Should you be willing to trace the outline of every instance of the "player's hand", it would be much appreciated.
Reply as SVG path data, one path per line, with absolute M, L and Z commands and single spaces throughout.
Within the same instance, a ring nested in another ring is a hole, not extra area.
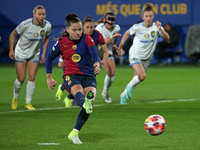
M 10 59 L 14 60 L 15 55 L 14 52 L 15 51 L 10 51 L 9 54 Z
M 121 49 L 122 50 L 117 50 L 118 55 L 122 56 L 123 54 L 123 50 Z
M 158 21 L 155 22 L 155 23 L 158 29 L 161 30 L 161 23 Z
M 94 70 L 95 74 L 99 74 L 100 70 L 100 66 L 99 62 L 97 62 L 92 66 L 94 66 Z
M 124 49 L 120 48 L 117 50 L 118 55 L 122 56 L 123 54 L 123 50 Z
M 40 63 L 44 63 L 46 58 L 45 59 L 45 55 L 42 55 L 41 58 Z
M 54 89 L 55 85 L 56 87 L 57 82 L 52 78 L 47 78 L 47 83 L 49 90 Z
M 118 55 L 122 56 L 123 54 L 123 50 L 122 49 L 118 49 L 120 48 L 115 45 L 113 45 L 113 47 L 116 51 Z
M 60 62 L 59 60 L 58 67 L 61 69 L 63 69 L 64 65 L 64 62 Z

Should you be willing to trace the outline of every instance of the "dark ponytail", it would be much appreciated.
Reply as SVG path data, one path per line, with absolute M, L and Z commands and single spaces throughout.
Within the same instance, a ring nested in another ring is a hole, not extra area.
M 65 18 L 66 20 L 66 27 L 72 26 L 71 25 L 71 23 L 74 23 L 81 22 L 77 15 L 74 13 L 69 13 L 71 14 L 67 14 Z
M 71 23 L 76 23 L 81 22 L 81 21 L 75 13 L 71 13 L 67 14 L 65 18 L 66 22 L 66 27 L 70 27 L 71 25 Z M 58 40 L 68 35 L 68 33 L 65 29 L 62 34 L 57 40 Z

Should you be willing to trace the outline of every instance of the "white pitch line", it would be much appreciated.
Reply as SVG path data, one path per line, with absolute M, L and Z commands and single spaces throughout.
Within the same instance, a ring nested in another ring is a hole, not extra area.
M 61 109 L 66 109 L 66 107 L 57 107 L 53 108 L 44 108 L 40 109 L 32 110 L 30 111 L 38 111 L 48 110 Z M 0 112 L 0 114 L 7 113 L 13 113 L 26 112 L 31 112 L 29 111 L 31 110 L 18 110 L 16 111 L 10 111 L 4 112 Z
M 194 99 L 185 99 L 169 100 L 155 101 L 147 102 L 144 103 L 161 103 L 174 102 L 187 101 L 191 101 L 200 100 L 200 98 L 195 98 L 197 99 L 192 98 Z M 44 108 L 33 110 L 34 111 L 38 111 L 51 110 L 55 110 L 59 109 L 58 110 L 64 109 L 68 109 L 81 108 L 78 106 L 74 106 L 69 108 L 64 107 L 60 107 L 48 108 Z M 0 112 L 0 114 L 16 113 L 25 112 L 30 112 L 30 110 L 18 110 L 16 111 L 10 111 L 4 112 Z M 107 105 L 105 104 L 100 104 L 98 105 L 94 105 L 94 107 L 99 107 Z M 143 103 L 137 102 L 137 104 L 145 104 Z M 109 104 L 112 105 L 121 105 L 119 104 Z
M 196 99 L 183 99 L 173 100 L 169 100 L 157 101 L 147 102 L 150 103 L 163 103 L 170 102 L 174 102 L 187 101 L 191 101 L 200 100 L 200 98 Z
M 60 145 L 60 143 L 38 143 L 38 145 Z
M 60 107 L 48 108 L 43 108 L 39 109 L 41 108 L 34 110 L 18 110 L 14 111 L 0 112 L 0 114 L 17 113 L 24 112 L 29 112 L 34 111 L 32 112 L 37 111 L 52 110 L 57 110 L 58 109 L 59 110 L 64 109 L 68 109 L 81 108 L 78 106 L 74 106 L 69 108 L 64 107 Z M 94 107 L 104 106 L 106 104 L 102 104 L 100 105 L 94 105 Z

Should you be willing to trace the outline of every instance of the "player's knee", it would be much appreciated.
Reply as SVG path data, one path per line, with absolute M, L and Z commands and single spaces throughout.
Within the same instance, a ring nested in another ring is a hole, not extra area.
M 112 72 L 112 70 L 106 74 L 110 77 L 116 76 L 115 75 L 115 71 L 113 70 Z
M 146 74 L 140 74 L 139 77 L 140 82 L 141 81 L 145 80 L 146 76 Z
M 19 77 L 18 80 L 22 85 L 25 79 L 25 77 Z
M 114 77 L 115 76 L 115 72 L 111 72 L 110 77 Z
M 35 77 L 33 76 L 28 76 L 28 80 L 32 82 L 35 81 Z

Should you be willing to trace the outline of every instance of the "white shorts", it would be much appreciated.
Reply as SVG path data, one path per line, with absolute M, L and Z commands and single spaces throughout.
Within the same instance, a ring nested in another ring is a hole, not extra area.
M 20 56 L 15 56 L 15 61 L 18 62 L 24 63 L 28 62 L 32 62 L 39 63 L 39 55 L 34 55 L 33 57 L 26 59 L 18 57 Z
M 129 57 L 129 60 L 130 66 L 137 64 L 142 64 L 145 70 L 145 73 L 147 71 L 148 67 L 150 64 L 150 62 L 151 58 L 150 58 L 146 60 L 141 60 L 137 58 L 133 58 Z

